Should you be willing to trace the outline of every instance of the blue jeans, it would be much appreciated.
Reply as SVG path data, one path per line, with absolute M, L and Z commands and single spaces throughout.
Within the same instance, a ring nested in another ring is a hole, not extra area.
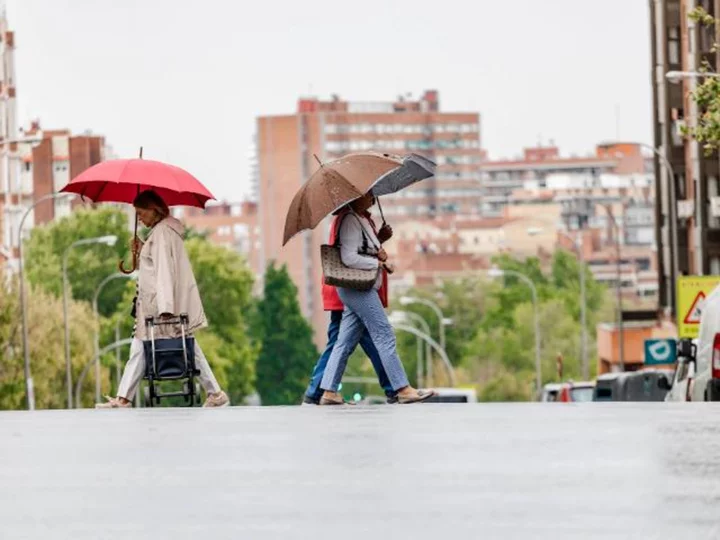
M 310 383 L 306 391 L 306 396 L 313 399 L 320 399 L 323 393 L 320 384 L 324 375 L 327 364 L 338 338 L 343 312 L 341 311 L 331 311 L 330 323 L 328 329 L 328 339 L 326 348 L 318 360 L 313 370 Z M 391 397 L 397 394 L 393 389 L 380 359 L 379 354 L 366 328 L 361 338 L 360 345 L 370 360 L 377 374 L 379 383 L 385 392 L 386 396 Z
M 397 353 L 395 334 L 383 307 L 377 290 L 359 291 L 339 287 L 337 290 L 341 300 L 345 306 L 336 343 L 328 361 L 320 387 L 324 390 L 336 392 L 343 376 L 348 359 L 360 341 L 369 333 L 386 374 L 394 390 L 399 390 L 409 385 L 405 371 Z

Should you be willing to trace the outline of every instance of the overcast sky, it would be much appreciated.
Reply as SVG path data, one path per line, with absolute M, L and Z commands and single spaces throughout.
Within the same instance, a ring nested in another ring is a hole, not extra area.
M 332 92 L 352 101 L 388 100 L 410 91 L 415 98 L 425 89 L 439 89 L 442 111 L 480 111 L 482 144 L 493 158 L 513 157 L 525 146 L 554 140 L 565 154 L 587 154 L 599 141 L 617 138 L 650 142 L 652 132 L 648 3 L 644 0 L 473 0 L 365 0 L 356 3 L 325 0 L 201 0 L 6 0 L 9 21 L 16 34 L 16 68 L 20 124 L 39 117 L 44 127 L 103 133 L 120 157 L 135 156 L 141 144 L 146 157 L 172 162 L 193 172 L 220 199 L 238 200 L 249 191 L 249 153 L 257 115 L 294 113 L 298 97 L 310 94 L 327 99 Z

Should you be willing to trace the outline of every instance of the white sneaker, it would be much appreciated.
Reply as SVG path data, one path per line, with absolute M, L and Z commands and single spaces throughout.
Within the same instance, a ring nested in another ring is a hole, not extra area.
M 204 407 L 225 407 L 230 405 L 230 401 L 228 396 L 224 391 L 220 391 L 216 393 L 208 394 L 207 398 L 203 406 Z

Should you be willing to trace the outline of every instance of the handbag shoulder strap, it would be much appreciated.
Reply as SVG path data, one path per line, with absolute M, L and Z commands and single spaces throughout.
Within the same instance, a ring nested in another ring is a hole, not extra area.
M 335 237 L 332 246 L 337 247 L 341 245 L 340 239 L 340 235 L 343 223 L 349 212 L 347 212 L 337 218 L 338 220 L 337 225 L 335 231 Z
M 372 243 L 374 248 L 379 251 L 380 247 L 377 245 L 375 243 L 367 232 L 365 227 L 362 222 L 359 216 L 353 211 L 349 212 L 353 215 L 360 225 L 363 237 L 363 248 L 367 251 L 368 242 Z

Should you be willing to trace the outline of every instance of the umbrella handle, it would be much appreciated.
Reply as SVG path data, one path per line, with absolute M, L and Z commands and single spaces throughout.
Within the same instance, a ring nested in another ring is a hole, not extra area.
M 132 257 L 132 266 L 130 270 L 126 270 L 124 267 L 125 261 L 123 260 L 119 261 L 118 268 L 120 272 L 126 275 L 132 274 L 137 268 L 137 252 L 133 250 Z
M 124 267 L 125 260 L 120 260 L 118 266 L 119 271 L 124 274 L 128 275 L 132 273 L 137 269 L 138 264 L 138 253 L 135 247 L 135 242 L 133 243 L 132 258 L 132 266 L 130 270 L 126 270 Z M 137 212 L 136 212 L 134 228 L 134 234 L 133 238 L 137 240 L 138 219 Z M 142 147 L 140 153 L 142 158 Z

